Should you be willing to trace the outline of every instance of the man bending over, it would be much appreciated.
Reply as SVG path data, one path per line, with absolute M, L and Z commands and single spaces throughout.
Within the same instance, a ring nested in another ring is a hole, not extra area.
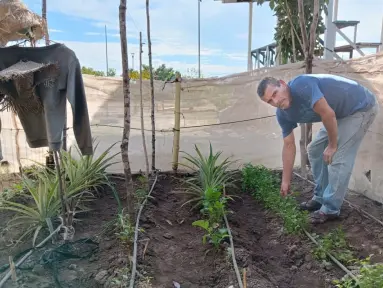
M 368 129 L 374 120 L 379 109 L 378 102 L 374 94 L 365 87 L 352 80 L 334 75 L 320 74 L 305 74 L 295 78 L 286 84 L 283 80 L 267 77 L 260 82 L 257 92 L 263 101 L 277 108 L 276 114 L 278 122 L 282 130 L 284 144 L 282 152 L 283 170 L 282 181 L 280 191 L 282 196 L 286 196 L 290 191 L 290 186 L 296 152 L 296 148 L 293 130 L 297 127 L 297 123 L 309 123 L 322 122 L 323 126 L 308 147 L 308 155 L 315 183 L 314 194 L 310 201 L 301 203 L 301 208 L 312 212 L 310 216 L 312 223 L 321 223 L 338 217 L 349 183 L 358 149 Z

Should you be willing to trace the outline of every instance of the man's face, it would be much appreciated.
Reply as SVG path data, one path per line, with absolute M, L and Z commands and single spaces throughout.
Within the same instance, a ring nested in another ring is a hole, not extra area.
M 275 86 L 271 84 L 268 85 L 262 98 L 263 101 L 275 107 L 282 109 L 286 109 L 290 107 L 291 103 L 291 99 L 289 90 L 287 85 L 284 81 L 280 80 L 280 86 Z

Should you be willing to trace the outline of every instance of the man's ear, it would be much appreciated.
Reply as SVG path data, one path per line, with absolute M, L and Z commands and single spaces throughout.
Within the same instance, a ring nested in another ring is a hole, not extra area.
M 282 85 L 285 86 L 287 85 L 285 81 L 281 79 L 282 80 L 279 80 Z

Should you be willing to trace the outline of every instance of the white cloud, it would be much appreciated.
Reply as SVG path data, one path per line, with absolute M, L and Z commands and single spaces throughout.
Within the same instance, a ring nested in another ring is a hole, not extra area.
M 99 36 L 104 35 L 102 33 L 98 32 L 86 32 L 85 35 L 92 36 Z
M 51 33 L 63 33 L 64 31 L 57 29 L 49 29 L 47 30 Z
M 248 3 L 222 5 L 221 1 L 201 1 L 201 68 L 204 75 L 221 75 L 225 73 L 239 72 L 246 70 L 247 54 L 247 39 Z M 155 65 L 164 63 L 182 71 L 197 67 L 197 4 L 197 0 L 150 0 L 150 13 L 153 60 Z M 119 0 L 81 0 L 81 5 L 78 5 L 78 0 L 49 0 L 48 10 L 88 20 L 91 25 L 102 28 L 106 25 L 111 41 L 116 41 L 119 37 Z M 358 27 L 358 41 L 380 41 L 380 34 L 383 6 L 383 0 L 339 0 L 339 7 L 338 20 L 357 20 L 361 22 Z M 138 53 L 137 41 L 140 30 L 143 34 L 143 41 L 147 44 L 145 0 L 129 0 L 127 8 L 128 53 Z M 254 4 L 253 39 L 253 48 L 273 42 L 275 19 L 266 3 L 261 7 Z M 101 42 L 83 43 L 85 42 L 64 42 L 75 51 L 84 65 L 100 69 L 105 68 L 105 44 Z M 120 50 L 120 43 L 109 43 L 109 66 L 121 71 Z M 147 63 L 147 45 L 144 44 L 144 63 Z M 346 34 L 352 39 L 354 33 L 349 29 L 345 29 Z M 102 36 L 102 33 L 91 32 L 86 35 Z M 38 2 L 41 0 L 28 0 Z
M 246 33 L 240 33 L 242 34 L 238 34 L 235 36 L 239 39 L 245 40 L 248 39 L 248 35 L 250 34 Z
M 91 67 L 97 70 L 106 70 L 105 43 L 101 42 L 86 42 L 64 41 L 59 41 L 75 52 L 77 56 L 80 60 L 80 64 L 83 66 Z M 240 72 L 244 71 L 245 67 L 242 65 L 236 65 L 232 66 L 215 64 L 206 64 L 201 62 L 201 71 L 204 76 L 216 76 Z M 189 68 L 197 68 L 197 57 L 195 62 L 189 61 L 167 61 L 161 58 L 161 56 L 166 56 L 167 50 L 166 48 L 162 48 L 165 54 L 161 55 L 159 53 L 153 54 L 153 66 L 156 67 L 164 63 L 169 67 L 173 67 L 175 70 L 179 70 L 182 73 L 186 73 Z M 108 44 L 108 67 L 116 69 L 118 75 L 121 75 L 121 49 L 119 43 L 114 42 Z M 128 48 L 128 55 L 129 67 L 133 66 L 131 55 L 131 53 L 135 53 L 134 67 L 137 69 L 138 63 L 138 45 L 132 43 Z M 148 56 L 146 48 L 142 56 L 144 64 L 149 65 Z M 153 46 L 153 50 L 160 51 L 154 44 Z

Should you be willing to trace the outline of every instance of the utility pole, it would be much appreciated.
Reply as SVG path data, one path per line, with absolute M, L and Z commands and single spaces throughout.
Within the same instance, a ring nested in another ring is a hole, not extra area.
M 200 53 L 201 55 L 200 50 L 200 2 L 203 0 L 197 0 L 198 2 L 198 78 L 201 78 L 201 74 L 200 59 Z
M 250 0 L 249 5 L 249 19 L 248 38 L 248 71 L 250 71 L 253 69 L 252 60 L 251 49 L 252 51 L 252 33 L 253 7 L 253 0 Z
M 105 37 L 106 53 L 106 76 L 108 76 L 108 50 L 107 35 L 107 28 L 105 24 Z
M 131 52 L 132 58 L 132 69 L 134 72 L 134 53 L 135 55 L 134 51 L 132 54 Z

